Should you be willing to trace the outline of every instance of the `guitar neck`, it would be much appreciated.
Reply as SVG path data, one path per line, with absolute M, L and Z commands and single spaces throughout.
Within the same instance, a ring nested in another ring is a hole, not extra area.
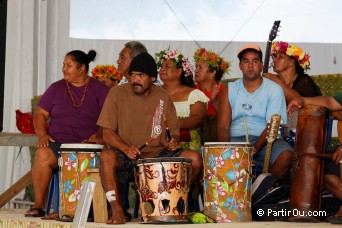
M 270 159 L 272 146 L 272 142 L 268 142 L 267 144 L 265 156 L 263 168 L 263 172 L 262 170 L 263 173 L 268 173 L 269 171 Z
M 272 41 L 269 40 L 268 39 L 267 44 L 265 55 L 263 70 L 263 73 L 268 73 L 269 64 L 270 56 L 270 52 L 272 44 Z

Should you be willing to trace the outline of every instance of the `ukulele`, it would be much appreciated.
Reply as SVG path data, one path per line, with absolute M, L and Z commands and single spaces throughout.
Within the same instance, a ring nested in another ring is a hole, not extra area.
M 278 131 L 280 123 L 281 117 L 279 114 L 273 114 L 271 117 L 270 123 L 268 127 L 268 134 L 266 138 L 267 138 L 267 144 L 264 162 L 263 169 L 263 173 L 268 173 L 269 170 L 270 160 L 272 145 L 274 141 L 277 137 L 278 135 Z
M 280 21 L 275 21 L 273 26 L 270 32 L 269 37 L 267 43 L 267 45 L 265 55 L 264 65 L 263 69 L 263 73 L 268 73 L 269 64 L 270 56 L 270 52 L 272 44 L 272 42 L 275 38 L 277 35 L 278 30 L 280 23 Z
M 257 177 L 252 186 L 252 207 L 258 204 L 262 204 L 262 202 L 266 202 L 271 199 L 272 200 L 276 199 L 274 194 L 282 196 L 278 191 L 286 193 L 282 186 L 273 187 L 277 180 L 277 177 L 272 176 L 268 171 L 269 171 L 270 160 L 272 145 L 274 141 L 278 135 L 278 130 L 280 123 L 281 116 L 278 114 L 273 114 L 271 117 L 270 123 L 268 127 L 267 144 L 264 162 L 262 173 Z

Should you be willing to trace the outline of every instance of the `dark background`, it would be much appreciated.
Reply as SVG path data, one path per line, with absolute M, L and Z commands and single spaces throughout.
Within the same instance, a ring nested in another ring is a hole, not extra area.
M 5 68 L 5 64 L 6 44 L 6 31 L 7 11 L 7 0 L 0 0 L 0 133 L 3 129 L 3 114 L 4 106 L 3 108 L 4 102 L 4 88 Z

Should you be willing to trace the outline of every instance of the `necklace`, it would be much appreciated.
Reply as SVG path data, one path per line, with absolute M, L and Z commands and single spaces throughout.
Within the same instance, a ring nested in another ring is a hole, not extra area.
M 74 98 L 72 94 L 72 92 L 70 88 L 69 83 L 65 80 L 67 86 L 68 92 L 73 103 L 73 106 L 76 108 L 78 108 L 82 106 L 84 100 L 86 95 L 87 89 L 89 82 L 89 77 L 88 77 L 86 82 L 84 92 L 79 105 L 76 105 L 75 99 Z

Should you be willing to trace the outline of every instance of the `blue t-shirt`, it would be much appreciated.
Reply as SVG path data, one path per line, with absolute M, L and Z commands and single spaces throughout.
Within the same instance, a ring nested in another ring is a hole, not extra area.
M 229 83 L 228 86 L 229 101 L 232 109 L 232 118 L 230 130 L 230 137 L 236 137 L 245 135 L 244 118 L 246 118 L 247 127 L 249 135 L 260 136 L 273 114 L 277 114 L 281 115 L 282 123 L 286 124 L 287 122 L 286 103 L 284 94 L 282 88 L 277 84 L 267 78 L 263 78 L 262 85 L 257 90 L 250 94 L 244 87 L 242 79 Z
M 38 104 L 38 106 L 50 113 L 50 120 L 48 130 L 48 134 L 59 143 L 79 143 L 88 138 L 97 131 L 98 127 L 96 123 L 109 90 L 104 84 L 94 78 L 90 78 L 85 97 L 81 106 L 77 108 L 74 107 L 64 79 L 57 81 L 50 86 L 42 96 Z M 79 105 L 85 89 L 85 85 L 80 87 L 76 87 L 69 83 L 70 88 L 76 104 Z

